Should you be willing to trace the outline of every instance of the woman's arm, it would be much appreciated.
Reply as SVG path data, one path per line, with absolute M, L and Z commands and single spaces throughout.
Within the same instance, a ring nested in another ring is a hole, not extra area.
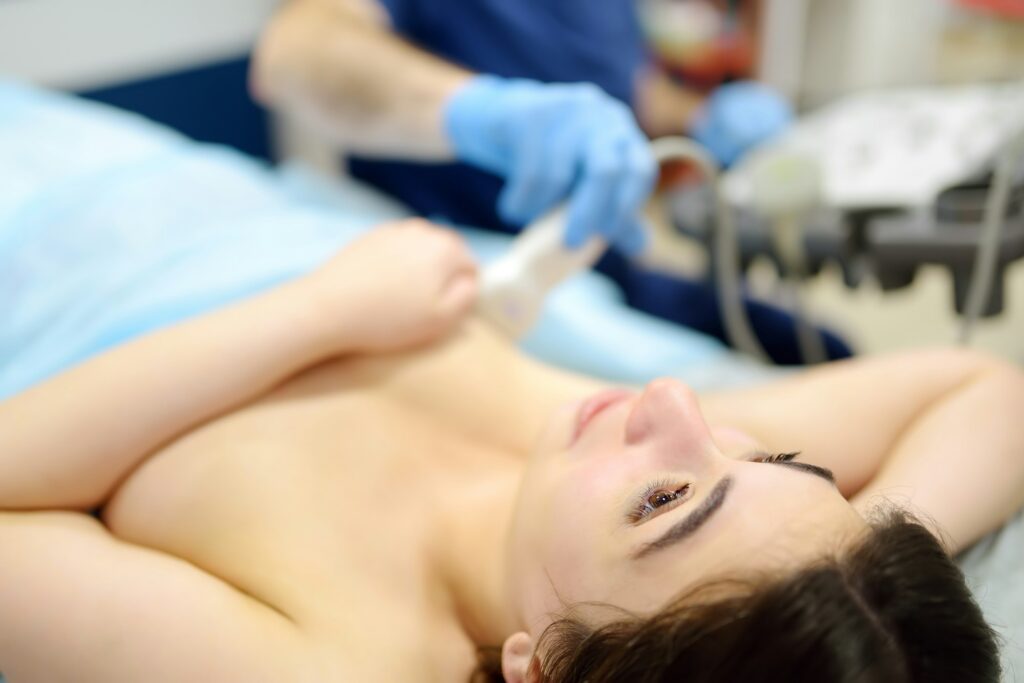
M 453 154 L 443 127 L 443 106 L 451 94 L 472 74 L 421 50 L 397 37 L 387 24 L 385 10 L 374 0 L 289 0 L 270 22 L 255 52 L 251 79 L 253 93 L 265 103 L 291 111 L 352 151 L 374 154 L 397 154 L 404 158 L 447 159 Z
M 353 244 L 315 273 L 243 302 L 143 337 L 99 356 L 0 404 L 0 509 L 91 509 L 105 501 L 119 482 L 153 450 L 196 425 L 252 399 L 297 372 L 331 356 L 370 350 L 390 350 L 429 341 L 449 328 L 471 305 L 476 286 L 472 259 L 455 235 L 418 221 L 408 221 L 389 228 L 380 228 Z
M 974 352 L 952 349 L 920 351 L 834 364 L 770 385 L 709 396 L 703 400 L 710 422 L 742 428 L 772 450 L 802 450 L 804 460 L 833 469 L 842 493 L 864 511 L 882 496 L 906 503 L 942 531 L 952 551 L 963 549 L 1004 522 L 1024 501 L 1024 373 L 1018 367 Z
M 122 476 L 133 470 L 143 456 L 186 429 L 235 406 L 323 357 L 328 347 L 314 304 L 304 294 L 304 284 L 292 283 L 233 306 L 132 341 L 0 403 L 0 509 L 92 508 L 105 499 Z
M 0 513 L 0 664 L 10 683 L 33 682 L 173 683 L 184 681 L 321 681 L 329 679 L 301 627 L 285 614 L 183 560 L 123 542 L 111 535 L 100 522 L 84 514 L 63 512 Z

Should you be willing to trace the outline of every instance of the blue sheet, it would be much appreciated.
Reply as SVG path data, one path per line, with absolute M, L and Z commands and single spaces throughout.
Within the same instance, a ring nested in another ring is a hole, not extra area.
M 0 312 L 0 397 L 12 394 L 129 338 L 249 295 L 311 269 L 358 234 L 383 221 L 408 215 L 404 207 L 356 183 L 328 184 L 298 170 L 275 171 L 228 149 L 198 145 L 138 117 L 97 105 L 8 83 L 0 83 Z M 525 343 L 527 350 L 549 361 L 621 381 L 642 381 L 657 374 L 693 372 L 699 384 L 712 368 L 730 366 L 735 356 L 713 339 L 631 311 L 620 303 L 616 288 L 600 277 L 586 274 L 552 296 L 540 325 Z M 509 238 L 465 229 L 472 248 L 484 262 L 502 250 Z

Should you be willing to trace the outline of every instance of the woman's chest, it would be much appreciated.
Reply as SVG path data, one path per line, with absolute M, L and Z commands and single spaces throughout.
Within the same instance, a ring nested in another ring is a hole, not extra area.
M 104 512 L 110 529 L 125 540 L 178 556 L 275 606 L 312 615 L 320 606 L 335 602 L 351 604 L 362 596 L 400 589 L 410 595 L 420 590 L 416 561 L 433 529 L 435 515 L 452 489 L 522 455 L 537 429 L 545 408 L 535 394 L 548 395 L 514 363 L 499 359 L 478 339 L 476 344 L 439 347 L 414 357 L 331 363 L 304 374 L 259 401 L 191 431 L 156 454 L 126 480 Z
M 355 606 L 354 598 L 385 590 L 417 591 L 417 573 L 409 571 L 432 531 L 431 511 L 458 477 L 505 455 L 485 443 L 478 442 L 381 392 L 338 391 L 269 400 L 211 423 L 171 444 L 140 467 L 121 487 L 105 511 L 105 520 L 116 536 L 179 557 L 290 614 L 316 618 L 316 609 L 336 602 Z

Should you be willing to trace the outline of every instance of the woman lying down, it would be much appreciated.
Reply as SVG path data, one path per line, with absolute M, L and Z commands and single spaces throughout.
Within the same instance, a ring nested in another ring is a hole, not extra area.
M 410 220 L 374 230 L 314 273 L 246 301 L 133 341 L 0 404 L 0 578 L 0 666 L 11 683 L 435 681 L 581 682 L 730 681 L 996 681 L 999 667 L 995 640 L 949 556 L 1004 522 L 1024 501 L 1024 372 L 968 351 L 940 350 L 835 364 L 772 385 L 700 397 L 670 378 L 628 392 L 533 362 L 471 315 L 477 283 L 472 259 L 455 234 Z

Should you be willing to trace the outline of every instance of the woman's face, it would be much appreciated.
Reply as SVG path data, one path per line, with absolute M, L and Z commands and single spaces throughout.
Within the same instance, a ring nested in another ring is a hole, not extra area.
M 608 391 L 562 409 L 551 419 L 527 468 L 516 509 L 511 538 L 511 591 L 530 634 L 535 637 L 568 605 L 591 602 L 608 604 L 634 612 L 653 612 L 678 593 L 714 578 L 749 570 L 785 569 L 843 546 L 868 527 L 825 476 L 798 462 L 763 462 L 768 457 L 751 438 L 727 428 L 711 428 L 704 422 L 694 392 L 675 380 L 656 380 L 640 392 Z

